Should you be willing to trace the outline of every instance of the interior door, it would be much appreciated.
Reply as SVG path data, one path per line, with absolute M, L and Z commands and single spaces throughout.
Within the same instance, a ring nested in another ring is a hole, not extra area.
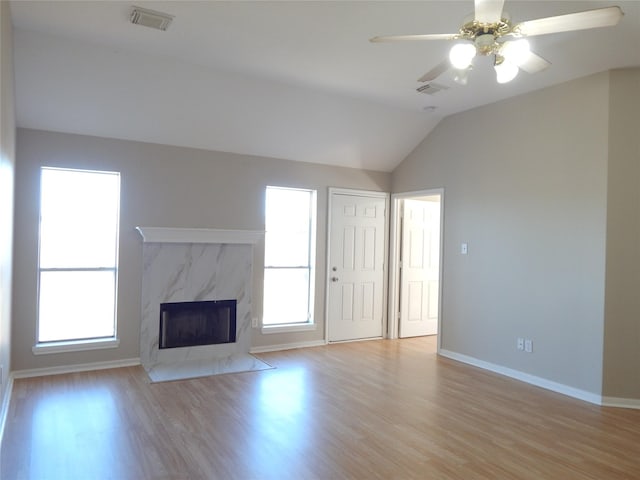
M 383 332 L 384 286 L 384 267 L 386 196 L 366 196 L 331 193 L 331 219 L 329 227 L 329 259 L 328 306 L 328 341 L 340 341 L 381 337 Z
M 440 214 L 440 201 L 404 199 L 401 252 L 400 309 L 400 327 L 399 334 L 400 338 L 437 334 L 438 322 L 439 270 Z

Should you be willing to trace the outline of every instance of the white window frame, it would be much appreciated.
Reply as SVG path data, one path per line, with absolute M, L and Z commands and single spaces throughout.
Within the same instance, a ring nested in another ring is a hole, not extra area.
M 308 265 L 290 266 L 266 265 L 266 257 L 265 259 L 264 272 L 270 269 L 282 268 L 293 269 L 303 268 L 308 269 L 309 281 L 307 294 L 308 314 L 307 320 L 294 323 L 268 324 L 264 324 L 264 311 L 261 331 L 266 334 L 294 332 L 315 330 L 317 327 L 314 314 L 315 294 L 316 254 L 317 218 L 317 190 L 306 188 L 296 188 L 276 186 L 267 186 L 265 190 L 265 227 L 267 222 L 266 197 L 268 189 L 273 189 L 308 192 L 310 194 L 309 225 L 308 252 Z M 268 239 L 268 231 L 265 235 L 265 252 Z M 263 288 L 263 292 L 267 289 Z
M 111 171 L 101 171 L 71 168 L 64 168 L 43 166 L 40 170 L 40 176 L 46 170 L 56 170 L 87 173 L 118 175 L 118 199 L 115 235 L 115 257 L 113 266 L 79 267 L 70 266 L 56 267 L 42 267 L 40 261 L 40 253 L 38 256 L 38 278 L 36 336 L 35 344 L 32 350 L 35 355 L 90 350 L 116 348 L 120 345 L 117 336 L 117 305 L 119 229 L 120 213 L 120 173 Z M 113 335 L 101 337 L 91 337 L 73 338 L 60 340 L 40 341 L 40 280 L 42 272 L 79 272 L 81 271 L 106 271 L 113 272 L 114 278 L 114 284 Z M 42 203 L 40 203 L 39 211 L 41 216 Z M 38 252 L 40 252 L 41 245 L 39 240 Z

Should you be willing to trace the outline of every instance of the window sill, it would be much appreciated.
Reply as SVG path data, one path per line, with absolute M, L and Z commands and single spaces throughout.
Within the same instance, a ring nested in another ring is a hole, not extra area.
M 262 326 L 261 333 L 265 334 L 288 333 L 306 331 L 312 331 L 316 330 L 317 326 L 315 323 L 307 323 L 303 324 L 288 324 L 276 325 Z
M 86 340 L 63 341 L 55 342 L 39 343 L 32 347 L 32 351 L 34 355 L 39 355 L 60 353 L 104 349 L 119 348 L 119 339 L 112 337 L 110 338 L 105 338 Z

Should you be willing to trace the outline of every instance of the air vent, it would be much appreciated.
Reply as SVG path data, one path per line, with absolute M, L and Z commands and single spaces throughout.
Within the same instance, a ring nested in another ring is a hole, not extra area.
M 131 23 L 148 27 L 164 31 L 168 28 L 174 17 L 164 13 L 138 7 L 134 6 L 131 13 L 130 19 Z
M 440 91 L 442 91 L 448 89 L 448 87 L 446 86 L 434 83 L 428 83 L 424 85 L 423 85 L 416 89 L 416 91 L 420 93 L 432 95 Z

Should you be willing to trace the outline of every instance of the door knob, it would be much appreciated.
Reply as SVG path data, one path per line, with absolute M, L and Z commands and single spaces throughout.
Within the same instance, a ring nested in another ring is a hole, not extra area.
M 331 277 L 331 281 L 334 282 L 336 282 L 340 279 L 337 277 Z

